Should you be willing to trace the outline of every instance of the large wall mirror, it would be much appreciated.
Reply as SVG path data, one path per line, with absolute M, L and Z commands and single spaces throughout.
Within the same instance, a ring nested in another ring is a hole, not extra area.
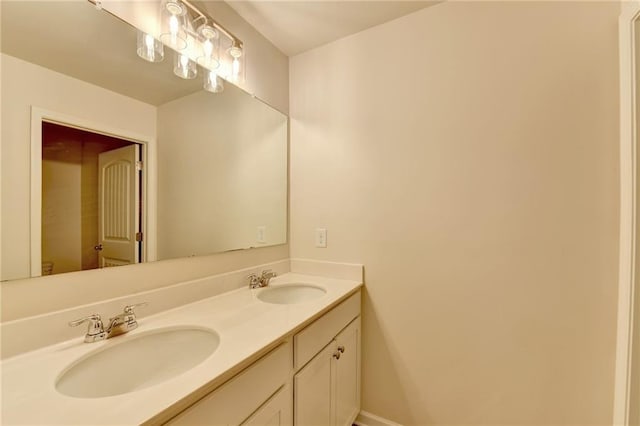
M 287 215 L 287 116 L 228 82 L 222 82 L 223 90 L 218 93 L 203 90 L 203 76 L 188 80 L 175 77 L 173 52 L 166 48 L 163 62 L 147 63 L 136 55 L 137 29 L 84 1 L 0 1 L 2 68 L 2 281 L 131 263 L 200 255 L 286 243 Z

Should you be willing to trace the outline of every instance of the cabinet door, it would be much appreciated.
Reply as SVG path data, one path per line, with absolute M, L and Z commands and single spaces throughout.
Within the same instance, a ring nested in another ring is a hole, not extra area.
M 291 369 L 291 347 L 290 343 L 284 343 L 228 381 L 170 420 L 166 424 L 173 426 L 232 425 L 238 425 L 258 409 L 287 382 Z
M 336 426 L 344 426 L 351 425 L 355 419 L 360 409 L 360 317 L 358 317 L 338 335 L 336 337 L 337 349 L 340 354 L 340 359 L 334 359 L 335 369 L 336 370 L 334 392 L 335 392 L 336 422 Z
M 250 417 L 242 426 L 290 426 L 293 424 L 292 420 L 292 395 L 290 385 L 285 385 Z
M 335 342 L 331 342 L 303 368 L 294 376 L 294 425 L 299 426 L 326 426 L 334 424 L 332 416 L 332 367 L 333 363 L 332 361 L 335 350 Z

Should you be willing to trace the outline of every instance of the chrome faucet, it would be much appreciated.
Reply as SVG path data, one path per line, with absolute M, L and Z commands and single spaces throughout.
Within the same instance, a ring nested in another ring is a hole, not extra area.
M 126 333 L 134 329 L 138 326 L 134 310 L 135 308 L 148 305 L 144 301 L 143 303 L 125 306 L 122 313 L 114 317 L 110 318 L 108 327 L 105 331 L 100 315 L 94 314 L 69 322 L 69 326 L 74 327 L 79 325 L 85 322 L 89 322 L 88 329 L 84 339 L 85 342 L 89 343 L 107 339 Z
M 276 273 L 270 270 L 263 270 L 260 276 L 254 274 L 250 274 L 247 278 L 249 281 L 249 288 L 254 289 L 268 286 L 271 279 L 277 275 Z

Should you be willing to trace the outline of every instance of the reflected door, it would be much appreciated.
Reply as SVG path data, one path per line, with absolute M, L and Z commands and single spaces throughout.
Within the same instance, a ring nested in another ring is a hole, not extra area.
M 139 252 L 136 237 L 139 226 L 139 183 L 136 163 L 139 153 L 139 147 L 136 143 L 125 147 L 99 154 L 99 244 L 95 247 L 99 252 L 99 267 L 105 267 L 123 265 L 139 262 Z

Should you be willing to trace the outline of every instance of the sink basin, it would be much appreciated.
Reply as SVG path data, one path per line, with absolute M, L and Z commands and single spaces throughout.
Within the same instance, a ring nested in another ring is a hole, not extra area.
M 257 294 L 257 298 L 264 302 L 276 304 L 294 304 L 306 302 L 322 297 L 327 292 L 323 288 L 307 284 L 287 284 L 264 288 Z
M 69 366 L 57 379 L 55 384 L 56 390 L 64 395 L 81 398 L 98 398 L 123 394 L 150 387 L 184 373 L 202 362 L 217 350 L 219 343 L 219 336 L 214 331 L 202 328 L 184 327 L 182 328 L 165 328 L 142 333 L 119 343 L 110 341 L 103 347 L 86 355 Z

